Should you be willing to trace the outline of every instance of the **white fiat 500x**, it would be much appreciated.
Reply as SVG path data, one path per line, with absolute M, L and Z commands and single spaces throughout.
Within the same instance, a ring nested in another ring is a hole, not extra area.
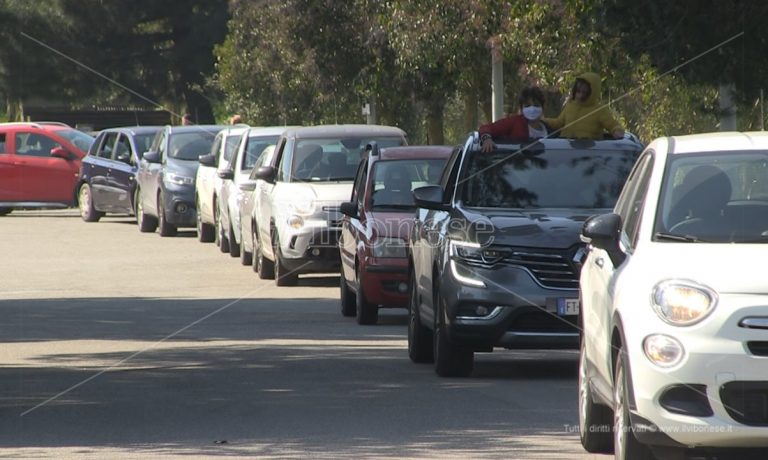
M 591 217 L 584 225 L 581 238 L 589 245 L 580 276 L 582 339 L 579 378 L 579 419 L 582 445 L 590 452 L 615 452 L 616 459 L 646 459 L 688 455 L 694 450 L 737 458 L 768 458 L 768 355 L 768 151 L 768 133 L 737 133 L 733 132 L 663 138 L 653 141 L 638 158 L 612 213 Z

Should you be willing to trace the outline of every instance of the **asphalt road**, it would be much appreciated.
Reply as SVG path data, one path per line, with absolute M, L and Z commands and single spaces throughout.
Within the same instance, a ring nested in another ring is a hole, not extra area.
M 210 244 L 200 244 L 192 230 L 173 238 L 162 238 L 157 234 L 141 234 L 130 217 L 107 217 L 98 223 L 84 224 L 74 210 L 15 212 L 0 219 L 0 415 L 0 458 L 419 458 L 608 459 L 583 452 L 575 429 L 577 352 L 499 352 L 478 355 L 475 371 L 468 379 L 440 379 L 428 365 L 413 365 L 407 358 L 405 311 L 385 310 L 379 325 L 362 327 L 339 313 L 337 276 L 303 278 L 297 288 L 277 288 Z

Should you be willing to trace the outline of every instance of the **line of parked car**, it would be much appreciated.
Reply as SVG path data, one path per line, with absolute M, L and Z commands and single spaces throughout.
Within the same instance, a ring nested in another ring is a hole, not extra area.
M 768 234 L 768 134 L 732 133 L 662 138 L 645 147 L 629 134 L 618 140 L 544 139 L 524 144 L 496 138 L 497 150 L 484 154 L 477 132 L 459 146 L 407 146 L 405 132 L 393 127 L 358 125 L 299 127 L 200 126 L 115 128 L 102 131 L 94 140 L 56 124 L 0 124 L 0 215 L 21 208 L 78 205 L 84 221 L 95 222 L 106 213 L 135 214 L 140 231 L 173 236 L 179 227 L 196 227 L 200 242 L 216 242 L 219 249 L 281 286 L 297 285 L 300 275 L 317 272 L 340 272 L 340 312 L 362 324 L 376 324 L 380 308 L 408 309 L 408 354 L 413 363 L 431 363 L 440 377 L 470 376 L 475 353 L 501 348 L 580 348 L 578 408 L 581 443 L 590 452 L 614 452 L 617 459 L 683 458 L 692 453 L 742 459 L 756 453 L 738 448 L 768 446 L 768 285 L 760 275 Z M 11 165 L 32 164 L 31 157 L 59 169 L 56 195 L 25 197 L 28 175 L 8 174 Z M 76 175 L 73 168 L 89 148 Z M 766 458 L 764 449 L 753 458 Z

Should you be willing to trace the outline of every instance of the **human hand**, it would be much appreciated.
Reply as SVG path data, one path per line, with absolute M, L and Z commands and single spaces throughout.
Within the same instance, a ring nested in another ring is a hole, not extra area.
M 481 151 L 485 153 L 489 153 L 495 150 L 496 146 L 492 140 L 490 139 L 485 139 L 482 143 L 481 147 Z

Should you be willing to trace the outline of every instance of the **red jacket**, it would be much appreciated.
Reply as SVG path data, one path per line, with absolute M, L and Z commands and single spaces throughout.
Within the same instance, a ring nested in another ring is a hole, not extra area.
M 516 114 L 501 119 L 491 123 L 480 126 L 479 131 L 480 137 L 485 134 L 489 134 L 494 138 L 510 138 L 515 140 L 524 141 L 529 140 L 529 134 L 528 121 L 520 114 Z

